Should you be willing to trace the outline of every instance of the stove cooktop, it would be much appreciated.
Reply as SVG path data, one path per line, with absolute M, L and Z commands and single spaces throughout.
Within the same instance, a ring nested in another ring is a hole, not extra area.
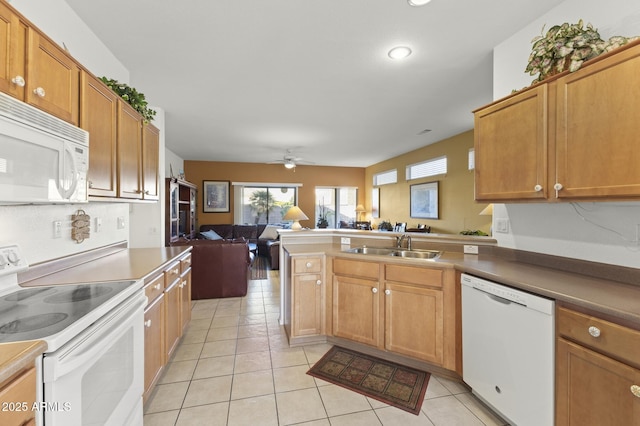
M 105 306 L 119 303 L 126 298 L 131 288 L 138 282 L 134 281 L 115 281 L 86 284 L 23 288 L 7 294 L 0 296 L 0 342 L 9 342 L 38 339 L 45 340 L 62 332 L 79 321 L 83 329 L 90 325 L 95 319 L 91 318 L 81 321 L 91 313 L 112 308 Z

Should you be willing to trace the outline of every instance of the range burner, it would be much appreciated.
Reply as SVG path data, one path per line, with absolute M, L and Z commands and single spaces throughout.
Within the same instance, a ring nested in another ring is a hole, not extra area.
M 0 326 L 0 334 L 12 334 L 29 332 L 51 326 L 65 320 L 70 315 L 63 313 L 50 313 L 46 314 L 42 314 L 23 318 L 15 320 Z
M 45 298 L 44 303 L 66 303 L 77 302 L 102 297 L 112 292 L 114 290 L 110 287 L 99 285 L 86 285 L 82 286 L 78 286 L 76 289 L 66 290 Z
M 4 297 L 1 299 L 10 302 L 15 302 L 22 301 L 27 299 L 38 295 L 44 292 L 50 291 L 49 286 L 44 288 L 35 288 L 20 290 Z

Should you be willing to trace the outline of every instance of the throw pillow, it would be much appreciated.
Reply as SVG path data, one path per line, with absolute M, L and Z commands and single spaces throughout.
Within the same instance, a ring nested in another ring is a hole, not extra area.
M 209 231 L 200 232 L 200 235 L 204 238 L 210 240 L 221 240 L 222 238 L 221 236 L 214 231 L 212 230 L 207 230 Z
M 259 239 L 268 239 L 273 240 L 278 239 L 279 235 L 277 231 L 277 229 L 281 229 L 280 228 L 279 226 L 271 225 L 267 225 L 259 237 Z

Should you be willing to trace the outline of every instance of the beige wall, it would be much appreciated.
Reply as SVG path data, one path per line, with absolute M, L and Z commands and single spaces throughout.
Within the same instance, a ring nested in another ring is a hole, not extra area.
M 202 208 L 202 192 L 203 180 L 225 180 L 233 182 L 280 183 L 295 183 L 302 184 L 298 193 L 298 205 L 310 219 L 299 223 L 304 227 L 314 228 L 315 196 L 315 186 L 350 187 L 359 187 L 359 203 L 365 202 L 363 193 L 365 168 L 337 167 L 301 166 L 295 167 L 295 172 L 286 168 L 280 164 L 270 164 L 196 161 L 186 160 L 184 163 L 186 179 L 198 186 L 198 225 L 207 224 L 215 224 L 234 223 L 233 206 L 233 188 L 231 188 L 230 213 L 203 213 Z
M 380 218 L 372 220 L 376 224 L 384 220 L 394 222 L 406 222 L 409 227 L 414 227 L 419 223 L 429 225 L 434 233 L 458 233 L 464 230 L 481 230 L 489 234 L 491 223 L 491 216 L 479 216 L 479 212 L 483 210 L 487 204 L 479 204 L 474 201 L 474 172 L 468 170 L 468 150 L 473 147 L 473 131 L 469 131 L 368 167 L 365 172 L 366 209 L 371 212 L 371 195 L 373 174 L 397 168 L 398 183 L 380 186 Z M 439 220 L 410 218 L 410 184 L 439 181 Z M 445 155 L 448 157 L 448 174 L 408 182 L 405 178 L 405 166 Z

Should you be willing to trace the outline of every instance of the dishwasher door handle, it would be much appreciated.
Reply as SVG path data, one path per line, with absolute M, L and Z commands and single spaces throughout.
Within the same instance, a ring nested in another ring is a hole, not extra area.
M 521 306 L 527 306 L 517 302 L 498 296 L 483 290 L 476 287 L 472 287 L 473 289 L 485 295 L 489 298 L 497 302 L 502 304 L 507 305 L 515 304 Z

